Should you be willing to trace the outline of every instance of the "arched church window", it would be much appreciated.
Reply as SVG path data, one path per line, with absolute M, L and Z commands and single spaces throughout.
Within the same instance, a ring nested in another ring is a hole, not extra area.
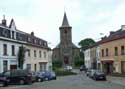
M 65 30 L 65 34 L 67 34 L 67 30 Z

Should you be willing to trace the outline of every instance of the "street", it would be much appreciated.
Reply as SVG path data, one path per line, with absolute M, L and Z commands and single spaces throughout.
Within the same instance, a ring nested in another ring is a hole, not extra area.
M 56 79 L 58 80 L 46 81 L 39 83 L 35 83 L 31 85 L 10 85 L 7 87 L 0 87 L 0 89 L 125 89 L 125 86 L 118 84 L 112 83 L 109 81 L 95 81 L 85 76 L 87 75 L 81 73 L 80 74 L 71 76 L 59 77 Z

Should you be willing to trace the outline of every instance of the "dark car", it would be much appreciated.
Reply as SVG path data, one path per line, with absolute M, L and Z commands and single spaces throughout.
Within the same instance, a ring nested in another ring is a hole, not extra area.
M 106 80 L 106 75 L 104 74 L 105 73 L 99 70 L 96 70 L 93 76 L 93 79 L 96 80 Z
M 86 67 L 83 65 L 80 66 L 80 71 L 86 71 Z
M 7 84 L 21 84 L 19 85 L 28 84 L 32 84 L 33 80 L 32 72 L 25 70 L 9 70 L 11 71 L 7 71 L 2 73 L 2 77 L 0 78 L 6 78 L 7 82 Z
M 40 72 L 35 72 L 35 78 L 37 82 L 42 82 L 43 80 L 43 76 L 42 72 L 38 71 Z
M 50 80 L 55 79 L 56 81 L 56 76 L 55 72 L 51 71 L 45 71 L 44 73 L 43 71 L 43 76 L 44 80 Z
M 7 85 L 7 80 L 5 76 L 4 78 L 2 72 L 0 75 L 0 87 L 8 86 Z

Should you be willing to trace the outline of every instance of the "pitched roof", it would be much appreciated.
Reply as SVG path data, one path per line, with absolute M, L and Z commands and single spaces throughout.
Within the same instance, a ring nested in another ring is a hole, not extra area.
M 64 15 L 62 25 L 61 27 L 70 27 L 68 21 L 66 14 L 65 12 Z
M 125 30 L 120 29 L 120 30 L 115 31 L 117 32 L 110 32 L 111 34 L 107 37 L 103 38 L 100 42 L 100 44 L 101 44 L 112 41 L 120 39 L 125 38 Z

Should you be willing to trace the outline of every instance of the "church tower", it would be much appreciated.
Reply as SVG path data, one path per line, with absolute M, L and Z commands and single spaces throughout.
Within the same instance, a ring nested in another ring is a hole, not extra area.
M 66 14 L 65 12 L 64 15 L 63 19 L 62 24 L 59 28 L 60 32 L 60 43 L 53 49 L 53 53 L 52 58 L 54 60 L 59 60 L 63 63 L 63 67 L 68 66 L 66 65 L 74 66 L 74 62 L 77 58 L 78 59 L 80 51 L 79 48 L 72 43 L 72 28 L 69 24 Z
M 59 29 L 60 31 L 60 53 L 61 59 L 63 63 L 63 65 L 72 65 L 72 27 L 69 25 L 68 20 L 65 12 L 64 15 L 62 25 Z

